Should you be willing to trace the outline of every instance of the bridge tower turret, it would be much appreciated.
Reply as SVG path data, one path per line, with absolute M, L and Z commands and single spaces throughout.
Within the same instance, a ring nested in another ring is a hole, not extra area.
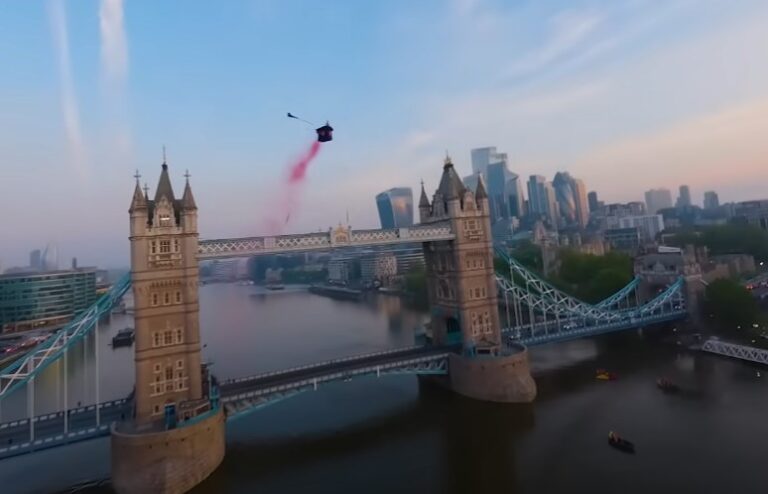
M 527 351 L 524 347 L 505 345 L 502 339 L 494 265 L 488 196 L 481 176 L 476 191 L 469 190 L 457 174 L 449 156 L 445 158 L 441 180 L 430 206 L 423 192 L 420 207 L 422 224 L 449 222 L 455 238 L 451 240 L 425 243 L 424 250 L 429 298 L 432 311 L 431 331 L 434 344 L 461 344 L 461 354 L 451 356 L 449 373 L 452 388 L 462 394 L 482 400 L 509 402 L 525 402 L 533 400 L 537 390 L 528 370 Z
M 203 382 L 207 374 L 201 363 L 198 291 L 198 247 L 197 210 L 188 175 L 182 199 L 175 198 L 167 166 L 164 160 L 153 201 L 139 189 L 138 178 L 130 209 L 131 273 L 135 312 L 135 372 L 134 413 L 130 420 L 116 424 L 112 432 L 113 483 L 118 492 L 184 492 L 206 478 L 220 463 L 224 455 L 224 415 L 209 399 L 209 382 Z

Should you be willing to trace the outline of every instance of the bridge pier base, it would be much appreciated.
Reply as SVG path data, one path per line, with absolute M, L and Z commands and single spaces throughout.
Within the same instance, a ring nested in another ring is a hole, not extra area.
M 189 491 L 209 476 L 223 461 L 225 450 L 225 420 L 223 409 L 199 421 L 170 430 L 154 432 L 121 432 L 119 427 L 113 426 L 111 439 L 112 483 L 116 492 L 120 494 L 143 494 L 147 493 L 180 494 Z
M 532 402 L 536 396 L 536 385 L 531 375 L 528 360 L 528 352 L 526 348 L 520 345 L 503 349 L 502 355 L 493 356 L 487 355 L 470 356 L 451 355 L 449 362 L 449 380 L 451 389 L 460 394 L 477 400 L 508 403 L 525 403 Z

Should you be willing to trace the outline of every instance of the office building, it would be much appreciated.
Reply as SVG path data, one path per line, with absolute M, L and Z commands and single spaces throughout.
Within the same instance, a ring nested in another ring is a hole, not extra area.
M 662 215 L 656 214 L 637 216 L 627 216 L 618 218 L 618 228 L 624 229 L 627 228 L 637 228 L 643 243 L 651 243 L 655 241 L 657 235 L 664 230 L 664 221 Z
M 522 185 L 517 174 L 510 171 L 508 167 L 508 157 L 506 153 L 498 153 L 495 147 L 473 149 L 471 153 L 472 167 L 474 176 L 483 175 L 489 200 L 490 215 L 492 224 L 501 221 L 508 223 L 509 219 L 514 217 L 519 218 L 525 214 L 524 207 L 525 200 L 522 189 Z M 477 177 L 464 184 L 473 189 L 476 189 Z
M 705 210 L 713 210 L 719 208 L 719 199 L 717 193 L 714 191 L 706 191 L 704 194 L 703 205 Z
M 585 184 L 581 179 L 573 179 L 574 187 L 574 195 L 576 210 L 576 218 L 578 226 L 584 228 L 588 224 L 589 218 L 589 209 Z
M 35 249 L 30 252 L 30 260 L 29 265 L 32 271 L 38 271 L 42 270 L 42 254 L 40 249 Z
M 588 204 L 590 213 L 595 213 L 600 209 L 602 205 L 598 199 L 597 191 L 590 191 L 587 196 Z
M 547 182 L 545 177 L 537 175 L 530 175 L 528 183 L 528 213 L 537 215 L 543 218 L 553 227 L 557 226 L 558 211 L 554 188 L 551 183 Z
M 92 268 L 83 268 L 78 270 L 41 272 L 31 272 L 0 275 L 0 332 L 4 334 L 33 329 L 58 327 L 65 324 L 96 301 L 96 270 Z
M 760 228 L 764 230 L 768 230 L 768 200 L 754 200 L 736 203 L 734 210 L 734 217 L 742 220 L 749 224 Z
M 641 244 L 641 235 L 639 229 L 636 227 L 631 227 L 627 228 L 618 228 L 608 229 L 603 232 L 604 241 L 609 244 L 612 250 L 626 252 L 632 254 L 637 253 Z
M 350 257 L 335 257 L 329 261 L 327 266 L 328 274 L 328 281 L 332 283 L 345 285 L 356 279 L 357 265 L 359 265 L 358 261 L 354 258 Z
M 382 229 L 409 227 L 413 225 L 413 198 L 412 189 L 407 187 L 396 187 L 380 193 L 375 197 L 381 225 Z
M 378 252 L 365 255 L 360 258 L 360 276 L 361 282 L 365 285 L 378 284 L 381 286 L 387 286 L 391 285 L 397 273 L 397 260 L 394 254 L 390 252 Z
M 555 176 L 552 183 L 555 192 L 556 200 L 559 209 L 560 223 L 565 226 L 569 226 L 575 224 L 576 220 L 576 212 L 575 195 L 573 181 L 568 172 L 558 172 Z
M 679 188 L 679 193 L 676 205 L 677 208 L 686 208 L 692 206 L 690 190 L 687 185 L 681 185 Z
M 584 228 L 589 220 L 589 208 L 587 198 L 586 188 L 582 180 L 572 178 L 568 172 L 557 172 L 552 183 L 554 189 L 560 217 L 561 225 L 568 227 L 572 226 Z
M 655 214 L 662 209 L 671 208 L 672 206 L 672 197 L 670 191 L 667 189 L 659 188 L 661 189 L 652 189 L 645 192 L 645 200 L 647 212 L 649 214 Z

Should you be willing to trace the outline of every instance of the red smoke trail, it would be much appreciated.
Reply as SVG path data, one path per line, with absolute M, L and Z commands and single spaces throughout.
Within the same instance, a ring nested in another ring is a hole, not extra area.
M 316 156 L 319 151 L 321 143 L 318 141 L 314 141 L 305 156 L 301 157 L 290 169 L 289 183 L 292 184 L 300 182 L 305 178 L 307 168 L 311 162 Z
M 299 189 L 305 180 L 307 171 L 311 163 L 317 155 L 322 144 L 318 141 L 314 141 L 308 150 L 294 163 L 289 167 L 286 182 L 279 187 L 279 198 L 277 202 L 280 206 L 270 214 L 265 220 L 265 228 L 268 235 L 277 235 L 281 234 L 291 215 L 298 204 Z

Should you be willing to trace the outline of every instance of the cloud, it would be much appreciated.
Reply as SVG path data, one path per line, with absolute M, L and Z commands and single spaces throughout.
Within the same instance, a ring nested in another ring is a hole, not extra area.
M 123 0 L 101 0 L 99 12 L 99 20 L 101 39 L 101 53 L 103 69 L 107 77 L 121 83 L 126 76 L 128 69 L 128 57 L 126 37 L 124 26 L 124 17 Z
M 538 49 L 527 54 L 520 59 L 512 63 L 508 69 L 508 77 L 514 78 L 540 71 L 565 56 L 574 53 L 579 46 L 583 44 L 588 37 L 593 34 L 603 21 L 603 15 L 593 12 L 583 12 L 567 11 L 556 14 L 550 21 L 552 33 L 549 39 Z
M 70 56 L 69 43 L 66 15 L 63 0 L 51 0 L 48 5 L 48 11 L 55 50 L 58 59 L 62 107 L 66 136 L 75 167 L 82 178 L 86 173 L 86 152 L 82 134 L 78 104 L 74 88 Z

